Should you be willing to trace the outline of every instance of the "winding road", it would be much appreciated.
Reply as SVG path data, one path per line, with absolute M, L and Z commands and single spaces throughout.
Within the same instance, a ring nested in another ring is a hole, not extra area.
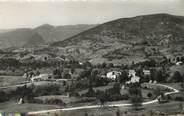
M 102 106 L 100 105 L 91 105 L 87 106 L 83 106 L 77 107 L 66 108 L 58 109 L 45 110 L 39 111 L 29 112 L 27 113 L 31 115 L 34 114 L 39 114 L 51 112 L 64 111 L 70 111 L 75 110 L 86 109 L 99 108 Z M 180 91 L 172 87 L 166 85 L 160 84 L 151 84 L 149 85 L 161 86 L 169 89 L 173 91 L 171 92 L 167 92 L 163 95 L 168 95 L 170 94 L 177 93 Z M 112 107 L 125 107 L 133 105 L 129 103 L 127 104 L 125 104 L 121 103 L 123 104 L 115 104 L 107 105 L 105 106 Z M 159 96 L 154 100 L 152 100 L 147 102 L 143 102 L 142 105 L 146 105 L 156 103 L 158 102 L 158 99 L 157 99 Z

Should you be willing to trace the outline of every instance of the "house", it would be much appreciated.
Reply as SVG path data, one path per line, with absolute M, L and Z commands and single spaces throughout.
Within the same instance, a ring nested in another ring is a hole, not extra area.
M 140 81 L 140 77 L 136 76 L 136 71 L 134 70 L 129 70 L 128 75 L 130 79 L 130 80 L 125 83 L 127 84 L 136 83 Z
M 132 77 L 130 81 L 131 83 L 135 83 L 140 81 L 140 77 L 136 76 Z
M 137 83 L 141 82 L 140 81 L 140 77 L 136 76 L 133 76 L 133 78 L 132 76 L 130 80 L 126 82 L 126 84 Z
M 150 70 L 145 70 L 144 68 L 143 73 L 145 75 L 150 76 L 151 72 L 150 74 Z
M 31 80 L 32 82 L 37 81 L 41 81 L 48 80 L 52 79 L 52 74 L 40 74 L 40 75 L 32 77 Z
M 117 71 L 110 71 L 112 72 L 108 72 L 106 75 L 107 78 L 110 79 L 114 80 L 121 75 L 121 72 Z
M 136 73 L 135 70 L 129 70 L 128 75 L 130 77 L 135 76 Z

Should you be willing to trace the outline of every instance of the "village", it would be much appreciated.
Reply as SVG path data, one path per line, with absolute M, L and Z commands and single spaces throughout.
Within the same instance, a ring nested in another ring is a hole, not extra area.
M 152 0 L 108 0 L 106 3 L 105 0 L 45 0 L 40 0 L 40 2 L 35 2 L 38 0 L 17 0 L 20 2 L 3 2 L 7 0 L 0 0 L 0 22 L 1 26 L 0 31 L 0 116 L 184 116 L 184 17 L 183 0 L 177 0 Z
M 12 61 L 12 65 L 8 60 L 7 65 L 6 63 L 7 68 L 1 69 L 2 76 L 3 78 L 3 70 L 12 70 L 14 66 L 21 65 L 14 71 L 14 75 L 19 74 L 16 70 L 20 70 L 24 69 L 18 79 L 16 84 L 10 86 L 10 84 L 3 85 L 0 92 L 1 96 L 6 96 L 6 98 L 1 98 L 0 101 L 5 104 L 8 100 L 18 105 L 17 108 L 28 104 L 38 104 L 44 107 L 44 105 L 50 105 L 49 108 L 64 108 L 76 106 L 89 106 L 93 104 L 100 104 L 103 106 L 110 104 L 114 102 L 125 104 L 130 103 L 135 110 L 139 110 L 143 108 L 146 103 L 150 104 L 155 103 L 155 99 L 161 104 L 166 104 L 171 103 L 168 101 L 183 101 L 183 93 L 178 94 L 178 90 L 163 85 L 170 85 L 170 83 L 174 83 L 182 92 L 183 88 L 183 76 L 181 72 L 172 70 L 170 67 L 183 67 L 183 58 L 181 57 L 171 61 L 171 60 L 166 59 L 161 62 L 157 62 L 153 60 L 127 65 L 119 64 L 119 65 L 111 63 L 109 64 L 104 63 L 100 64 L 94 65 L 87 61 L 83 62 L 79 61 L 75 61 L 73 58 L 68 59 L 63 57 L 56 56 L 56 58 L 45 55 L 36 56 L 32 56 L 28 58 L 19 59 L 20 62 Z M 5 74 L 15 80 L 12 75 Z M 2 58 L 5 64 L 7 58 Z M 177 95 L 169 94 L 177 92 Z M 52 62 L 48 62 L 52 59 Z M 34 68 L 38 66 L 40 68 Z

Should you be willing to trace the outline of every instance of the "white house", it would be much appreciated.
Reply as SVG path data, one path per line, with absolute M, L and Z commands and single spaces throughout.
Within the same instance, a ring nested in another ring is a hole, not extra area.
M 129 70 L 128 75 L 130 77 L 135 76 L 136 73 L 135 70 Z
M 130 77 L 130 80 L 126 82 L 126 84 L 135 83 L 140 81 L 140 77 L 136 76 L 136 74 L 135 70 L 129 70 L 128 76 Z
M 144 75 L 148 75 L 149 76 L 151 74 L 150 71 L 151 70 L 143 70 Z
M 106 74 L 107 78 L 114 80 L 121 75 L 121 72 L 117 71 L 113 71 L 109 72 Z
M 40 75 L 32 77 L 31 80 L 32 82 L 37 81 L 41 81 L 48 80 L 52 78 L 52 75 L 50 74 L 40 74 Z
M 140 77 L 137 76 L 133 76 L 133 78 L 132 76 L 130 80 L 126 82 L 126 84 L 135 83 L 139 83 L 140 81 Z
M 140 77 L 136 76 L 135 76 L 133 77 L 132 77 L 130 81 L 132 82 L 130 83 L 135 83 L 140 81 Z

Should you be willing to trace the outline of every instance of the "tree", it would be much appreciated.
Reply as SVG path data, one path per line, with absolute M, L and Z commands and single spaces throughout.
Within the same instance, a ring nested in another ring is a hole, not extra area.
M 175 74 L 172 76 L 172 80 L 174 80 L 176 82 L 183 82 L 183 78 L 180 73 L 180 72 L 177 71 L 173 73 Z
M 0 91 L 0 102 L 4 102 L 8 100 L 8 96 L 4 91 Z
M 181 57 L 181 61 L 184 62 L 184 57 Z
M 85 69 L 92 68 L 93 67 L 91 63 L 87 61 L 83 63 L 83 68 Z
M 113 86 L 112 90 L 114 93 L 115 94 L 120 94 L 120 92 L 121 88 L 119 83 L 115 83 Z
M 184 91 L 184 82 L 182 82 L 181 85 L 182 91 Z
M 128 73 L 125 71 L 121 72 L 121 75 L 119 77 L 119 81 L 120 83 L 124 83 L 129 80 Z
M 87 78 L 91 75 L 91 71 L 93 70 L 89 69 L 87 71 L 87 69 L 83 71 L 80 73 L 79 79 L 86 78 Z
M 147 95 L 148 98 L 151 98 L 152 97 L 152 93 L 149 92 Z
M 21 66 L 21 63 L 17 60 L 12 58 L 8 58 L 6 59 L 0 59 L 0 62 L 1 66 L 8 68 L 6 67 L 16 67 L 17 68 Z M 1 67 L 1 68 L 2 68 L 3 67 Z
M 63 70 L 62 68 L 58 68 L 54 70 L 53 71 L 53 75 L 57 76 L 58 78 L 62 78 Z
M 178 58 L 177 56 L 176 61 L 179 62 L 180 60 L 179 56 Z
M 165 76 L 163 76 L 163 72 L 159 71 L 155 71 L 154 76 L 153 75 L 154 80 L 156 80 L 158 82 L 165 82 L 166 80 Z
M 179 109 L 182 113 L 183 109 L 183 104 L 181 103 L 179 103 Z
M 109 68 L 113 68 L 114 66 L 114 64 L 113 63 L 109 63 L 107 67 Z
M 25 99 L 29 101 L 33 99 L 35 95 L 34 95 L 33 91 L 34 87 L 35 86 L 27 87 L 27 85 L 25 85 L 21 87 L 17 87 L 17 89 L 12 93 L 12 97 L 16 97 L 14 98 L 18 97 L 16 98 L 21 98 Z
M 102 62 L 102 68 L 106 68 L 107 66 L 108 65 L 104 62 L 103 64 Z
M 86 94 L 87 97 L 94 97 L 95 96 L 95 92 L 91 86 L 88 90 L 88 92 Z
M 106 93 L 106 92 L 98 90 L 97 89 L 96 96 L 97 98 L 100 102 L 101 106 L 105 106 L 103 105 L 108 101 L 108 97 L 109 97 Z
M 120 113 L 121 115 L 119 108 L 116 112 L 116 116 L 120 116 Z
M 71 69 L 71 73 L 74 74 L 75 70 L 75 68 L 73 66 Z
M 67 73 L 65 73 L 63 77 L 63 78 L 67 79 L 71 79 L 72 78 L 71 74 Z
M 138 107 L 142 105 L 142 103 L 143 99 L 140 85 L 136 84 L 134 84 L 130 86 L 129 89 L 130 99 L 132 103 L 133 108 L 136 110 L 138 109 Z
M 38 77 L 40 75 L 40 71 L 37 71 L 36 74 Z
M 84 116 L 88 116 L 87 110 L 86 112 L 85 110 Z

